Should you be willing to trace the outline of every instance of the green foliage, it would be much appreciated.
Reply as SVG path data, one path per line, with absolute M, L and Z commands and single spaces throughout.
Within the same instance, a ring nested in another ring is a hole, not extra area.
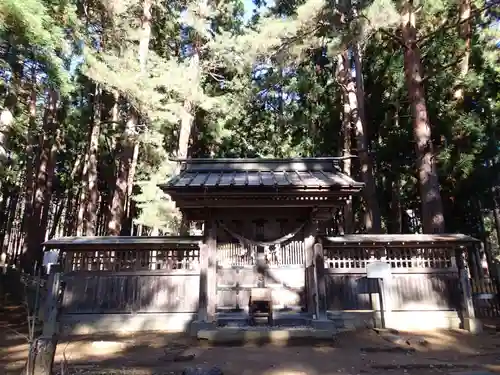
M 67 32 L 66 28 L 73 28 L 74 14 L 74 4 L 64 2 L 37 0 L 16 1 L 12 0 L 5 0 L 0 3 L 0 37 L 4 40 L 11 41 L 18 49 L 22 46 L 26 53 L 25 57 L 35 59 L 46 66 L 46 72 L 63 94 L 69 93 L 70 88 L 70 78 L 68 72 L 65 68 L 65 59 L 71 54 L 71 44 L 66 36 Z
M 403 2 L 390 0 L 329 2 L 324 0 L 276 1 L 271 8 L 259 7 L 252 19 L 245 22 L 243 0 L 200 1 L 154 1 L 151 10 L 151 32 L 145 70 L 138 62 L 142 0 L 115 1 L 5 0 L 0 3 L 0 37 L 6 48 L 0 59 L 4 96 L 16 89 L 20 96 L 15 109 L 15 126 L 10 144 L 12 152 L 10 163 L 2 172 L 2 180 L 14 185 L 23 183 L 27 157 L 23 152 L 27 145 L 26 130 L 33 127 L 37 136 L 40 132 L 45 106 L 42 95 L 48 87 L 55 87 L 63 94 L 62 143 L 58 156 L 55 195 L 61 198 L 80 185 L 70 177 L 76 159 L 87 149 L 89 124 L 92 120 L 92 97 L 95 83 L 100 84 L 104 91 L 101 137 L 99 141 L 99 188 L 102 199 L 108 202 L 112 192 L 120 149 L 112 147 L 122 135 L 125 122 L 132 108 L 141 114 L 136 136 L 140 143 L 134 195 L 138 210 L 134 221 L 173 233 L 179 228 L 180 218 L 172 201 L 156 186 L 172 175 L 175 165 L 168 159 L 177 153 L 180 120 L 184 115 L 194 118 L 190 156 L 263 157 L 330 156 L 342 153 L 341 119 L 343 108 L 342 88 L 337 76 L 339 53 L 352 48 L 354 42 L 360 43 L 362 56 L 365 108 L 369 152 L 373 159 L 377 190 L 385 228 L 391 223 L 392 186 L 396 182 L 401 186 L 400 199 L 402 210 L 419 210 L 419 197 L 415 173 L 415 153 L 399 30 Z M 473 17 L 469 72 L 461 78 L 458 65 L 467 47 L 458 32 L 458 3 L 450 0 L 416 1 L 418 37 L 425 74 L 424 83 L 449 231 L 476 232 L 477 200 L 485 211 L 491 209 L 490 189 L 497 184 L 500 100 L 499 30 L 487 27 L 498 17 L 494 8 Z M 34 85 L 39 94 L 35 124 L 30 126 L 27 104 L 31 85 L 30 67 L 35 68 L 38 79 Z M 118 124 L 109 122 L 114 92 L 120 93 Z M 464 101 L 457 101 L 452 97 L 459 84 L 464 88 Z M 18 83 L 11 75 L 23 71 Z M 352 174 L 356 177 L 358 166 L 355 160 Z M 475 1 L 476 9 L 485 6 L 481 1 Z M 191 111 L 185 112 L 185 103 L 191 104 Z M 70 73 L 69 65 L 78 69 Z

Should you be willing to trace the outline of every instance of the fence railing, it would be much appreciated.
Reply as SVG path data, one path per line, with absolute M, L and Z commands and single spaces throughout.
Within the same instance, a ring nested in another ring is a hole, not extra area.
M 477 317 L 481 318 L 500 317 L 500 305 L 498 281 L 493 278 L 473 278 L 471 281 L 471 285 L 475 312 Z

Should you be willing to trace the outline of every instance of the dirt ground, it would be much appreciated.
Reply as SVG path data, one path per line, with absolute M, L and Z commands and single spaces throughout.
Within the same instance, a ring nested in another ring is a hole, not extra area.
M 225 375 L 321 375 L 392 374 L 396 375 L 457 374 L 484 374 L 500 373 L 500 357 L 498 353 L 500 345 L 500 335 L 495 328 L 489 328 L 481 335 L 473 336 L 461 331 L 441 331 L 421 333 L 396 333 L 367 330 L 339 334 L 332 343 L 312 344 L 293 346 L 270 344 L 260 346 L 252 345 L 233 347 L 211 347 L 203 343 L 177 334 L 155 333 L 146 333 L 124 336 L 97 335 L 91 336 L 67 337 L 60 340 L 56 356 L 56 373 L 60 372 L 62 362 L 67 364 L 65 374 L 180 374 L 185 367 L 201 367 L 218 366 Z M 18 374 L 26 359 L 28 347 L 26 340 L 26 321 L 21 307 L 5 307 L 0 308 L 0 374 Z

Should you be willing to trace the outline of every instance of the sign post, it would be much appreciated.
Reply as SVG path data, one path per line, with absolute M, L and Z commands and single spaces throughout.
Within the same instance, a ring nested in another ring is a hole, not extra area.
M 381 261 L 376 261 L 368 264 L 366 268 L 366 274 L 368 279 L 377 279 L 379 288 L 380 307 L 381 313 L 381 320 L 382 328 L 386 328 L 386 311 L 390 313 L 388 307 L 387 302 L 386 287 L 385 282 L 391 278 L 392 274 L 391 265 L 388 263 Z

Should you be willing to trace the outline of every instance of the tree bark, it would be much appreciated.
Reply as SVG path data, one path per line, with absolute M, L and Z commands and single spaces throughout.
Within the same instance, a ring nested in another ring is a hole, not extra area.
M 459 30 L 459 34 L 463 41 L 465 50 L 462 58 L 459 63 L 460 74 L 460 78 L 463 79 L 467 75 L 469 68 L 470 53 L 471 43 L 471 22 L 470 18 L 471 14 L 471 4 L 470 0 L 460 0 L 459 13 L 460 23 Z M 464 99 L 464 90 L 463 86 L 461 82 L 459 82 L 454 94 L 454 99 L 461 101 Z
M 187 157 L 189 152 L 189 148 L 194 119 L 194 115 L 193 113 L 195 109 L 190 97 L 184 100 L 184 101 L 179 133 L 177 153 L 177 158 L 182 159 Z M 199 69 L 200 59 L 196 46 L 193 55 L 191 56 L 190 65 L 190 71 L 193 76 L 192 81 L 193 85 L 199 85 L 199 78 L 200 73 Z
M 3 243 L 7 228 L 8 217 L 7 202 L 11 199 L 10 192 L 11 185 L 8 183 L 2 183 L 1 189 L 2 199 L 0 203 L 0 247 Z
M 54 218 L 54 222 L 48 237 L 50 239 L 56 235 L 59 222 L 61 219 L 64 211 L 65 223 L 63 230 L 63 235 L 68 236 L 73 234 L 71 228 L 73 222 L 74 224 L 74 217 L 72 209 L 74 203 L 75 191 L 74 182 L 77 176 L 81 169 L 82 154 L 78 154 L 74 163 L 70 176 L 70 180 L 67 192 L 67 197 L 61 199 L 61 202 L 57 210 Z
M 76 218 L 76 232 L 77 236 L 81 236 L 84 234 L 85 226 L 85 209 L 87 200 L 88 188 L 88 175 L 89 159 L 89 155 L 90 154 L 86 153 L 81 178 L 82 182 L 82 186 L 79 190 L 78 202 Z
M 25 206 L 22 225 L 22 232 L 26 235 L 29 221 L 33 214 L 34 175 L 35 160 L 34 151 L 37 142 L 36 131 L 36 102 L 37 98 L 36 83 L 36 68 L 33 68 L 32 75 L 32 85 L 29 104 L 29 123 L 27 144 L 26 151 L 26 162 L 25 185 Z M 24 244 L 27 245 L 27 239 L 25 235 Z
M 343 111 L 342 116 L 342 130 L 341 128 L 343 142 L 342 145 L 342 155 L 346 157 L 343 161 L 343 173 L 351 177 L 351 159 L 347 157 L 351 154 L 352 135 L 351 118 L 351 108 L 349 98 L 349 89 L 348 87 L 350 79 L 349 68 L 349 61 L 347 52 L 343 52 L 339 57 L 338 79 L 342 90 Z M 354 215 L 352 202 L 352 198 L 350 198 L 345 204 L 343 211 L 344 215 L 344 222 L 343 229 L 346 234 L 353 233 L 354 221 Z
M 404 5 L 402 32 L 405 46 L 404 57 L 405 78 L 413 120 L 413 129 L 416 151 L 418 176 L 422 209 L 423 233 L 443 233 L 445 229 L 442 200 L 440 194 L 440 189 L 431 136 L 431 126 L 428 117 L 423 80 L 423 70 L 421 62 L 421 54 L 416 42 L 417 35 L 415 14 L 413 10 L 413 2 L 409 1 Z
M 137 137 L 137 127 L 139 120 L 139 110 L 132 109 L 126 125 L 119 165 L 110 213 L 110 218 L 108 226 L 108 235 L 119 235 L 121 231 L 123 219 L 127 210 L 127 203 L 130 198 L 128 192 L 132 192 L 132 187 L 135 175 L 134 155 L 136 155 L 135 160 L 137 160 L 138 152 Z M 139 42 L 139 51 L 138 56 L 140 67 L 141 75 L 146 74 L 146 65 L 151 35 L 151 23 L 152 19 L 151 14 L 151 0 L 143 0 L 142 6 L 141 25 L 141 38 Z
M 42 217 L 44 206 L 50 204 L 46 199 L 49 192 L 51 181 L 49 181 L 53 176 L 53 172 L 50 171 L 51 165 L 51 154 L 53 145 L 55 142 L 55 135 L 58 125 L 56 113 L 57 109 L 58 97 L 57 92 L 50 90 L 48 96 L 44 117 L 44 128 L 43 143 L 40 152 L 39 164 L 36 182 L 36 186 L 34 198 L 33 213 L 28 230 L 28 246 L 25 253 L 22 254 L 21 265 L 26 272 L 31 272 L 34 264 L 41 256 L 40 245 L 44 236 L 41 225 Z
M 12 229 L 13 225 L 16 215 L 17 207 L 19 199 L 19 192 L 17 186 L 13 185 L 9 191 L 9 201 L 7 209 L 7 215 L 6 219 L 5 228 L 3 232 L 0 245 L 4 251 L 8 252 L 8 247 L 12 233 Z
M 39 338 L 32 344 L 34 348 L 30 348 L 30 352 L 28 361 L 25 367 L 22 371 L 22 375 L 52 375 L 53 373 L 52 369 L 54 360 L 57 343 L 57 337 L 56 336 L 49 338 Z
M 99 193 L 98 188 L 98 153 L 101 122 L 101 89 L 100 84 L 96 83 L 95 86 L 93 101 L 93 119 L 90 134 L 88 150 L 86 159 L 88 160 L 87 173 L 87 181 L 86 185 L 87 191 L 85 195 L 87 199 L 85 203 L 85 229 L 84 231 L 86 236 L 91 236 L 95 235 L 97 218 L 97 213 Z
M 61 198 L 55 210 L 51 228 L 48 237 L 49 240 L 55 237 L 57 233 L 57 231 L 66 203 L 64 197 L 62 200 Z
M 373 171 L 373 164 L 369 153 L 366 132 L 366 123 L 364 113 L 364 88 L 362 76 L 361 59 L 359 48 L 356 42 L 352 47 L 352 52 L 356 74 L 355 83 L 351 80 L 348 85 L 348 89 L 349 103 L 351 111 L 351 120 L 354 127 L 357 151 L 360 163 L 360 176 L 365 185 L 363 192 L 363 197 L 365 201 L 364 220 L 365 229 L 369 233 L 382 233 L 380 208 L 378 203 L 376 187 Z
M 127 195 L 126 210 L 126 214 L 127 220 L 130 216 L 132 203 L 133 185 L 138 161 L 139 151 L 139 143 L 136 142 L 134 145 L 133 156 L 131 162 L 130 170 L 127 183 Z
M 112 127 L 111 150 L 113 150 L 113 155 L 117 156 L 121 153 L 118 134 L 119 114 L 119 106 L 120 96 L 118 91 L 116 90 L 112 91 L 113 97 L 113 105 L 109 113 L 112 123 Z M 116 182 L 116 177 L 120 166 L 120 162 L 118 158 L 115 162 L 111 164 L 110 170 L 108 172 L 110 176 L 108 181 L 109 187 L 108 186 L 107 205 L 108 212 L 104 226 L 106 231 L 112 216 L 111 212 L 112 210 L 113 200 Z
M 129 173 L 133 157 L 135 131 L 137 123 L 137 115 L 133 112 L 127 122 L 123 142 L 123 148 L 120 157 L 120 163 L 118 168 L 110 215 L 110 218 L 108 226 L 108 235 L 115 236 L 119 236 L 121 232 L 123 217 L 124 219 L 125 207 L 127 198 Z
M 47 231 L 49 211 L 51 207 L 52 200 L 53 184 L 54 175 L 58 152 L 61 147 L 61 130 L 56 128 L 56 134 L 51 148 L 47 173 L 47 181 L 44 200 L 44 205 L 40 222 L 40 232 L 41 236 L 40 243 L 44 241 Z

